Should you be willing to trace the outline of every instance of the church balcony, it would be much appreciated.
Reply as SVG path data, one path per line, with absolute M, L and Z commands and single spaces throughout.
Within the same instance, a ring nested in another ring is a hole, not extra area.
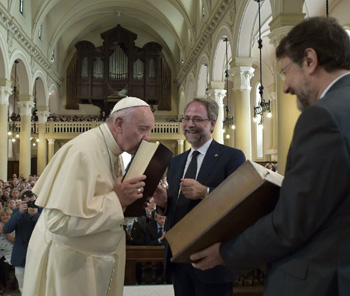
M 44 138 L 49 139 L 63 139 L 68 140 L 72 139 L 78 135 L 91 129 L 99 126 L 105 122 L 85 121 L 69 122 L 55 121 L 45 122 L 45 129 Z M 185 139 L 182 131 L 180 122 L 156 122 L 151 134 L 151 141 L 172 140 Z M 20 120 L 15 122 L 8 122 L 8 131 L 11 131 L 13 136 L 20 133 L 21 128 L 21 124 Z M 39 122 L 31 122 L 31 129 L 32 135 L 39 134 Z

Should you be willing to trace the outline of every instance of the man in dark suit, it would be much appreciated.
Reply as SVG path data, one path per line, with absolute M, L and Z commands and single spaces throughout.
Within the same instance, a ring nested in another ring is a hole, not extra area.
M 14 210 L 11 217 L 9 221 L 5 224 L 3 229 L 4 233 L 11 233 L 15 230 L 15 240 L 13 245 L 13 249 L 11 259 L 11 263 L 15 268 L 15 273 L 21 293 L 22 293 L 25 264 L 28 245 L 31 235 L 42 210 L 42 208 L 38 208 L 34 203 L 36 197 L 32 191 L 25 191 L 21 197 L 22 201 L 18 209 Z
M 240 235 L 222 244 L 218 243 L 202 251 L 191 256 L 191 260 L 201 260 L 193 265 L 204 270 L 224 262 L 235 269 L 267 263 L 268 269 L 265 295 L 272 296 L 296 295 L 301 296 L 311 296 L 349 295 L 350 287 L 350 111 L 350 48 L 349 37 L 343 28 L 333 19 L 322 17 L 318 17 L 305 20 L 290 31 L 277 48 L 276 54 L 281 63 L 281 77 L 285 78 L 283 90 L 287 93 L 296 94 L 299 108 L 302 112 L 296 124 L 288 156 L 285 177 L 280 193 L 280 197 L 275 209 L 272 213 L 264 217 Z
M 242 151 L 218 143 L 212 139 L 211 135 L 215 126 L 218 114 L 218 105 L 214 100 L 196 98 L 186 106 L 183 120 L 183 131 L 187 140 L 191 145 L 191 149 L 175 157 L 169 166 L 167 179 L 169 187 L 167 193 L 159 187 L 154 197 L 156 202 L 160 209 L 164 209 L 167 217 L 166 229 L 169 229 L 179 221 L 213 190 L 246 160 Z M 210 296 L 214 295 L 229 296 L 233 294 L 233 283 L 235 279 L 235 274 L 229 271 L 226 267 L 220 266 L 212 270 L 204 272 L 193 268 L 190 264 L 178 264 L 170 263 L 171 253 L 170 248 L 166 245 L 166 271 L 171 273 L 176 296 Z
M 166 219 L 166 217 L 161 215 L 157 213 L 155 213 L 155 218 L 154 216 L 155 221 L 151 222 L 146 225 L 145 232 L 145 241 L 146 245 L 150 245 L 157 246 L 165 244 L 164 243 L 163 239 L 164 241 L 165 234 L 166 232 L 164 228 Z

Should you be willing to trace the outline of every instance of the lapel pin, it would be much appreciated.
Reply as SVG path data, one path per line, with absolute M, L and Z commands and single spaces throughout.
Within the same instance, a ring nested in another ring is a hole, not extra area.
M 217 154 L 215 154 L 214 157 L 216 158 L 220 155 Z

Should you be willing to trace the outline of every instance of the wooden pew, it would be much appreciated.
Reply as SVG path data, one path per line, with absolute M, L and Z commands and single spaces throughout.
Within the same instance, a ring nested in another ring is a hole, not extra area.
M 136 262 L 163 262 L 164 254 L 164 246 L 131 246 L 127 245 L 126 248 L 126 258 L 125 281 L 125 285 L 137 285 L 136 276 Z
M 125 285 L 137 285 L 136 276 L 136 262 L 163 262 L 164 250 L 164 246 L 131 246 L 127 245 L 126 248 L 126 260 L 125 281 Z M 250 287 L 234 287 L 234 296 L 263 296 L 264 286 L 254 286 Z

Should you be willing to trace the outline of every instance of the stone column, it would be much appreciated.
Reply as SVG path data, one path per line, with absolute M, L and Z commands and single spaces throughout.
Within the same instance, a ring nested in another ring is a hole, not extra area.
M 268 89 L 270 96 L 270 100 L 272 117 L 270 127 L 270 143 L 268 151 L 267 149 L 267 154 L 269 154 L 271 159 L 271 161 L 276 161 L 278 160 L 277 139 L 277 124 L 278 126 L 277 117 L 277 99 L 276 86 L 277 85 L 273 84 L 268 87 Z
M 177 139 L 177 155 L 178 155 L 184 152 L 184 140 L 182 139 Z
M 191 148 L 191 144 L 186 140 L 185 141 L 185 151 L 189 150 Z
M 55 140 L 56 139 L 47 139 L 48 143 L 48 163 L 51 160 L 54 155 L 55 151 L 54 152 L 55 148 L 54 146 Z
M 48 107 L 44 106 L 39 106 L 37 112 L 39 128 L 38 127 L 39 133 L 38 151 L 37 162 L 37 174 L 40 175 L 43 171 L 45 168 L 47 164 L 47 143 L 45 138 L 46 128 L 46 122 L 48 117 L 50 113 L 48 111 Z
M 286 160 L 293 134 L 295 125 L 300 113 L 296 105 L 296 97 L 293 95 L 283 93 L 283 81 L 276 72 L 277 80 L 277 110 L 278 134 L 277 138 L 278 148 L 278 172 L 283 175 L 285 172 Z M 269 36 L 272 44 L 277 47 L 281 39 L 289 32 L 292 27 L 300 22 L 304 19 L 304 14 L 282 14 L 282 13 L 277 16 L 269 24 L 271 32 Z M 277 60 L 276 71 L 280 70 L 280 64 Z
M 1 79 L 0 82 L 0 179 L 7 181 L 8 171 L 8 133 L 7 135 L 8 129 L 8 117 L 9 97 L 12 93 L 11 82 L 6 79 Z
M 252 159 L 251 127 L 251 123 L 252 119 L 251 116 L 250 93 L 251 90 L 250 81 L 254 74 L 255 69 L 249 66 L 243 66 L 250 63 L 251 66 L 251 59 L 235 58 L 231 63 L 231 68 L 230 72 L 233 77 L 233 81 L 235 97 L 235 123 L 236 127 L 235 138 L 235 147 L 243 151 L 247 159 Z
M 32 110 L 34 106 L 33 98 L 29 95 L 20 95 L 18 105 L 20 109 L 21 122 L 20 139 L 20 147 L 19 170 L 19 174 L 26 178 L 30 175 L 31 171 L 31 144 L 30 140 L 31 134 L 31 120 Z
M 223 121 L 225 116 L 224 109 L 224 105 L 223 101 L 225 97 L 227 92 L 224 88 L 225 86 L 225 82 L 217 81 L 212 81 L 210 84 L 208 92 L 208 98 L 212 99 L 213 100 L 218 104 L 219 108 L 218 116 L 217 120 L 216 125 L 213 132 L 213 138 L 218 142 L 222 144 L 224 143 L 223 125 Z

